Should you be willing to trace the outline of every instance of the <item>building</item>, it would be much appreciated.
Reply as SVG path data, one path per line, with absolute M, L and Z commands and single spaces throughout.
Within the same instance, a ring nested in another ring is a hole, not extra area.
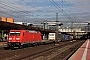
M 26 22 L 14 22 L 15 24 L 19 24 L 28 26 L 30 23 Z

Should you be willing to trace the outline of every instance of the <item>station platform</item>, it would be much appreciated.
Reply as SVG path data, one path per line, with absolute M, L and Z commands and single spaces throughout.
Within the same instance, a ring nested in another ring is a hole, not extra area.
M 90 39 L 87 39 L 83 45 L 71 56 L 68 60 L 90 60 Z

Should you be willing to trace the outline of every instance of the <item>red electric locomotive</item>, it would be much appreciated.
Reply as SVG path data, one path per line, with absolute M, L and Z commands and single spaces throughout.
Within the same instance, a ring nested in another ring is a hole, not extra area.
M 14 48 L 15 47 L 19 47 L 20 48 L 24 46 L 29 45 L 33 43 L 37 43 L 41 42 L 42 38 L 41 37 L 41 33 L 37 31 L 23 30 L 10 30 L 8 37 L 8 46 Z

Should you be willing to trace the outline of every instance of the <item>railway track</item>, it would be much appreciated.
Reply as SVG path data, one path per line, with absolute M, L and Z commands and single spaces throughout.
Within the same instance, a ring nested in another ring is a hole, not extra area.
M 67 49 L 67 46 L 62 52 L 58 54 L 54 57 L 53 56 L 52 60 L 68 60 L 69 57 L 82 45 L 85 41 L 81 41 L 70 45 L 69 44 Z
M 67 57 L 67 55 L 71 53 L 71 50 L 74 50 L 76 47 L 75 46 L 77 46 L 80 47 L 82 45 L 83 42 L 78 42 L 78 43 L 67 43 L 68 44 L 61 45 L 57 47 L 56 48 L 50 49 L 51 50 L 45 51 L 45 52 L 36 55 L 31 57 L 27 57 L 28 58 L 22 59 L 22 60 L 25 60 L 26 59 L 26 60 L 63 60 L 64 59 L 64 60 L 67 60 L 69 57 Z M 67 52 L 69 52 L 67 53 Z M 65 56 L 66 56 L 66 57 Z M 66 57 L 67 57 L 67 58 Z
M 61 59 L 66 59 L 65 56 L 68 56 L 66 55 L 63 56 L 62 54 L 65 54 L 63 53 L 69 50 L 70 50 L 69 54 L 71 52 L 70 48 L 72 48 L 73 51 L 75 49 L 72 47 L 83 43 L 85 41 L 76 41 L 68 42 L 70 41 L 66 42 L 60 42 L 59 45 L 50 44 L 46 45 L 43 45 L 35 47 L 31 47 L 23 49 L 11 50 L 12 51 L 8 50 L 11 52 L 5 52 L 7 53 L 3 52 L 5 53 L 0 53 L 0 59 L 5 60 L 54 60 L 52 59 L 56 60 Z M 63 57 L 59 57 L 62 55 Z
M 2 50 L 2 52 L 0 52 L 0 60 L 11 60 L 12 59 L 13 60 L 13 58 L 21 55 L 26 55 L 24 54 L 30 53 L 31 54 L 36 52 L 36 50 L 39 51 L 40 49 L 43 50 L 43 48 L 47 48 L 51 46 L 55 46 L 52 44 L 48 45 L 43 45 L 36 47 L 35 46 L 33 47 L 26 48 L 22 49 L 10 50 Z

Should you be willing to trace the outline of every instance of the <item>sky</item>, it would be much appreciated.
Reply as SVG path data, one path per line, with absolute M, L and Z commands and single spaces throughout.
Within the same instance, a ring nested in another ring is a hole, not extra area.
M 51 21 L 55 21 L 56 19 L 56 13 L 58 13 L 58 20 L 61 21 L 68 21 L 81 22 L 90 21 L 90 0 L 0 0 L 0 17 L 5 16 L 3 17 L 14 18 L 14 21 L 17 22 L 24 22 L 35 23 L 46 21 L 44 20 Z

